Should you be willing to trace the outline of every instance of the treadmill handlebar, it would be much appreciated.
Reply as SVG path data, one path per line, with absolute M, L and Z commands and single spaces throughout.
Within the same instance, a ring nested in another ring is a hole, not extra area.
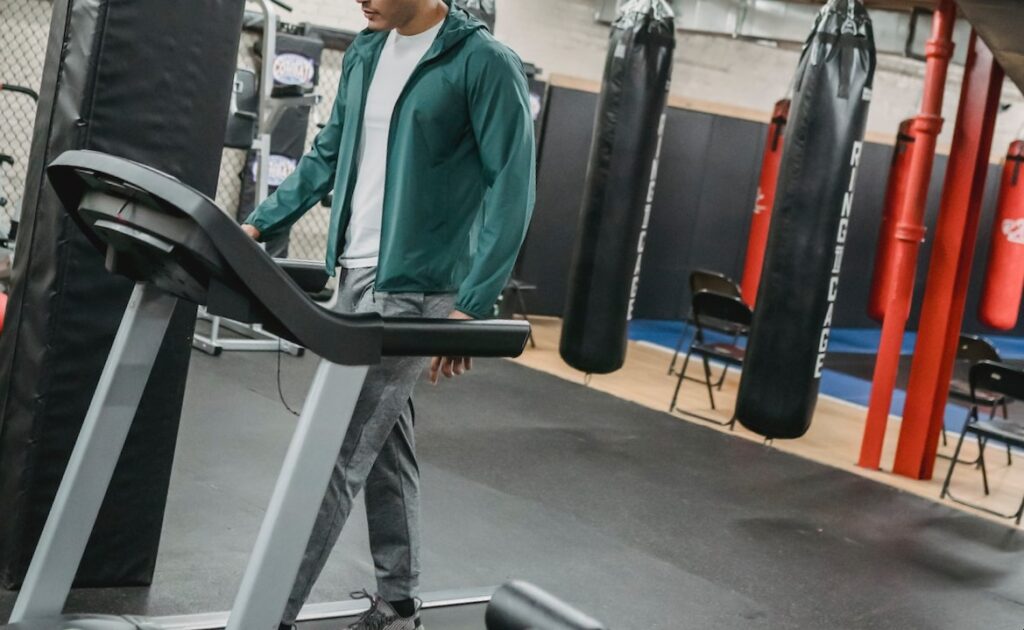
M 382 352 L 383 356 L 460 356 L 483 357 L 516 357 L 522 353 L 529 338 L 530 326 L 527 322 L 516 320 L 475 320 L 384 318 Z
M 297 341 L 327 359 L 344 364 L 364 364 L 378 360 L 380 356 L 435 356 L 515 357 L 523 352 L 530 333 L 529 323 L 522 321 L 483 320 L 475 321 L 383 318 L 377 315 L 346 315 L 326 312 L 306 294 L 285 269 L 293 264 L 276 265 L 215 202 L 172 176 L 137 162 L 95 151 L 76 150 L 63 153 L 47 168 L 49 179 L 66 210 L 101 252 L 117 245 L 107 241 L 80 216 L 80 205 L 87 192 L 94 191 L 121 199 L 132 199 L 147 206 L 157 204 L 156 210 L 190 217 L 197 238 L 209 243 L 248 291 L 251 299 L 262 304 Z M 159 238 L 161 227 L 147 224 L 146 228 Z M 225 271 L 211 268 L 206 270 L 212 278 Z M 131 218 L 118 216 L 118 221 L 128 224 Z

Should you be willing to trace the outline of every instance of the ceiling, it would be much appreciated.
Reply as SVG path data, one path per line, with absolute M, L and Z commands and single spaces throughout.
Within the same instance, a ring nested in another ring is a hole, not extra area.
M 956 0 L 962 17 L 966 18 L 993 52 L 1008 76 L 1020 89 L 1024 92 L 1024 0 Z M 938 0 L 865 0 L 865 4 L 870 8 L 908 10 L 916 7 L 934 9 L 938 4 Z M 799 2 L 804 1 L 822 5 L 822 0 L 795 0 Z
M 1022 90 L 1024 90 L 1024 0 L 956 0 L 961 11 L 992 51 L 1010 79 Z

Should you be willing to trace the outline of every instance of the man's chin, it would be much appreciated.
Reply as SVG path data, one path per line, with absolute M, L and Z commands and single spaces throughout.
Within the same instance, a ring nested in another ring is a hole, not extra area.
M 387 26 L 383 21 L 376 18 L 369 18 L 367 25 L 367 29 L 371 31 L 382 31 L 387 30 Z

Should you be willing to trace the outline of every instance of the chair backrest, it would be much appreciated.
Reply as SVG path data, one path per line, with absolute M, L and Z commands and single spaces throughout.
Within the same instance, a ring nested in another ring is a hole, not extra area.
M 741 290 L 738 284 L 733 280 L 724 274 L 706 270 L 698 269 L 691 272 L 689 279 L 691 295 L 695 295 L 701 291 L 709 291 L 728 296 L 741 297 Z
M 982 390 L 1015 399 L 1024 399 L 1024 370 L 1004 364 L 991 361 L 982 361 L 972 366 L 970 373 L 970 384 L 973 396 L 975 392 Z
M 714 319 L 718 325 L 723 322 L 747 328 L 751 325 L 752 317 L 752 311 L 739 296 L 728 295 L 712 291 L 702 290 L 694 294 L 692 302 L 694 321 L 699 331 L 704 327 L 708 319 Z
M 968 363 L 972 366 L 983 361 L 989 361 L 997 363 L 1001 362 L 1001 359 L 996 348 L 991 342 L 984 338 L 976 335 L 965 335 L 961 334 L 959 338 L 956 360 Z

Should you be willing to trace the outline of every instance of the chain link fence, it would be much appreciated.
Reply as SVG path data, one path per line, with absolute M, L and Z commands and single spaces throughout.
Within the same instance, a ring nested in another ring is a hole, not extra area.
M 53 3 L 49 0 L 0 0 L 0 84 L 6 87 L 0 90 L 0 155 L 10 156 L 12 163 L 0 157 L 0 198 L 7 201 L 0 206 L 0 236 L 8 234 L 11 220 L 17 220 L 20 214 L 32 140 L 36 106 L 35 100 L 20 91 L 10 90 L 6 86 L 21 86 L 37 93 L 40 87 Z M 330 209 L 317 205 L 292 228 L 290 257 L 319 260 L 325 256 Z M 327 47 L 323 53 L 318 91 L 322 99 L 311 115 L 307 139 L 307 148 L 318 131 L 317 125 L 328 121 L 340 77 L 343 52 Z M 246 154 L 244 150 L 224 149 L 216 201 L 223 209 L 233 216 L 238 208 L 242 172 L 245 167 Z M 254 46 L 258 45 L 259 33 L 245 30 L 240 41 L 238 63 L 241 68 L 256 69 Z
M 0 0 L 0 97 L 0 154 L 10 159 L 0 158 L 0 200 L 0 235 L 8 235 L 12 220 L 18 220 L 22 203 L 34 125 L 36 106 L 34 98 L 15 88 L 26 88 L 34 93 L 39 91 L 52 7 L 52 0 Z

